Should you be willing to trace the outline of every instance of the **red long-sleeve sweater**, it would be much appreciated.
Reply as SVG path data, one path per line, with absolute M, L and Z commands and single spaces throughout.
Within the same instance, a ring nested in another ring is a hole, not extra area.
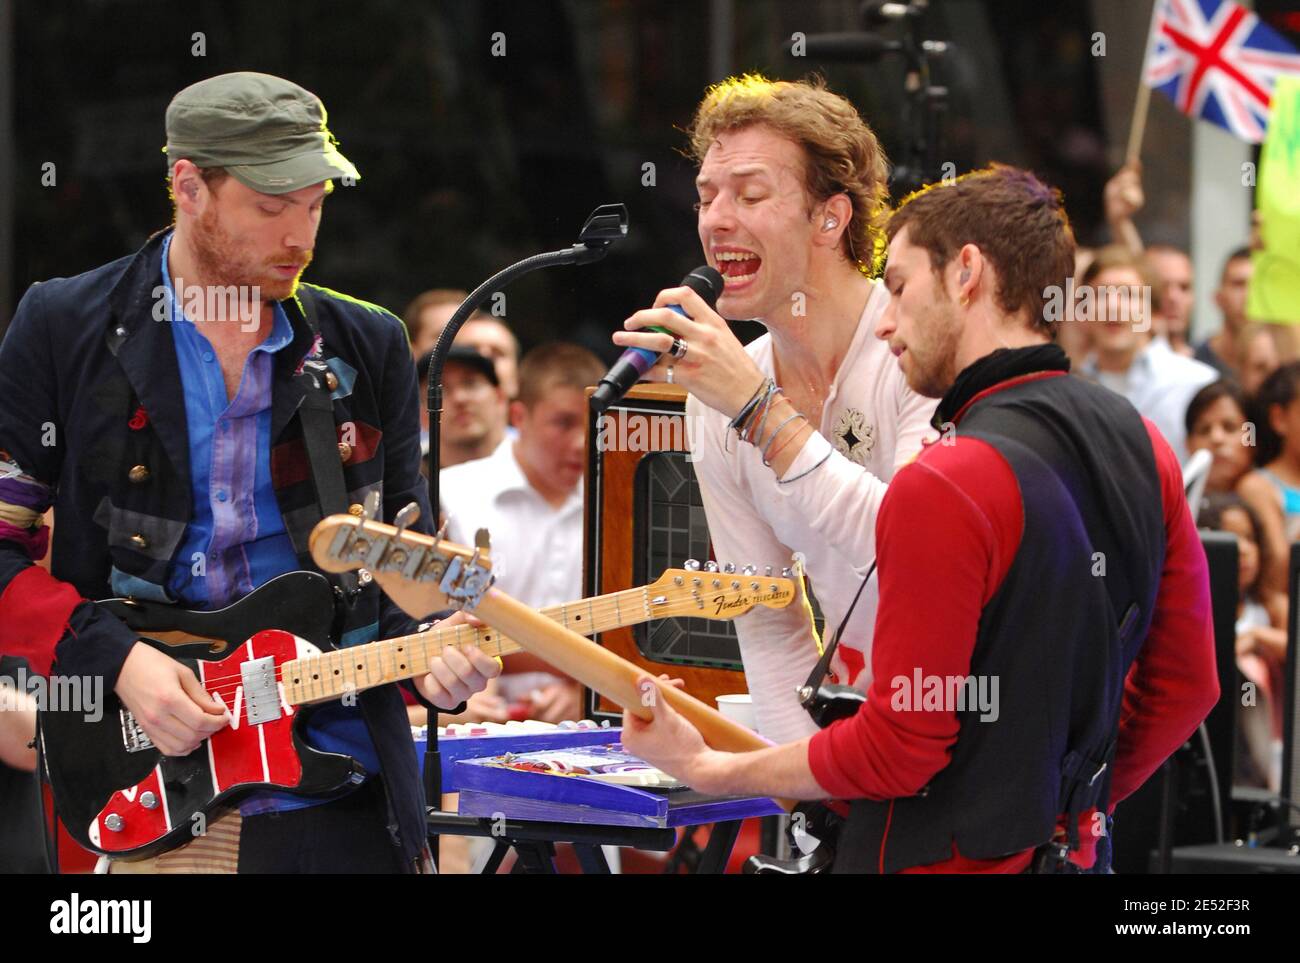
M 960 728 L 955 712 L 893 711 L 891 680 L 915 672 L 943 677 L 968 675 L 981 612 L 1002 584 L 1020 543 L 1025 518 L 1013 470 L 996 450 L 980 440 L 957 436 L 954 444 L 934 444 L 893 479 L 877 520 L 880 596 L 872 654 L 873 683 L 860 712 L 814 735 L 809 746 L 809 762 L 816 781 L 833 797 L 883 800 L 915 794 L 947 765 Z M 1202 721 L 1218 699 L 1207 565 L 1183 490 L 1180 467 L 1170 447 L 1152 424 L 1146 422 L 1159 472 L 1166 540 L 1166 554 L 1150 631 L 1126 679 L 1110 799 L 1112 806 L 1138 788 Z M 989 861 L 964 858 L 954 845 L 952 859 L 905 872 L 1019 872 L 1029 864 L 1032 850 Z M 1088 868 L 1096 858 L 1093 813 L 1083 813 L 1080 822 L 1081 849 L 1072 858 Z

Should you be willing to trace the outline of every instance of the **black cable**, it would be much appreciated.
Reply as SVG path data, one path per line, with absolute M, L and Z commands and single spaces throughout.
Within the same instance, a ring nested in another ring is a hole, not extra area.
M 37 753 L 36 768 L 33 772 L 41 823 L 43 849 L 47 864 L 46 868 L 48 873 L 55 876 L 59 873 L 58 850 L 57 808 L 55 808 L 55 821 L 52 829 L 47 818 L 42 781 L 42 775 L 46 767 L 45 757 L 40 730 L 42 713 L 38 712 L 36 719 L 36 731 L 34 739 L 34 747 Z
M 1216 842 L 1221 844 L 1225 841 L 1223 828 L 1224 820 L 1221 795 L 1219 789 L 1217 771 L 1213 756 L 1207 726 L 1202 722 L 1198 727 L 1198 734 L 1200 738 L 1205 756 L 1210 788 L 1216 838 Z
M 1287 797 L 1276 795 L 1269 795 L 1259 804 L 1270 803 L 1280 803 L 1285 806 L 1300 812 L 1300 804 Z

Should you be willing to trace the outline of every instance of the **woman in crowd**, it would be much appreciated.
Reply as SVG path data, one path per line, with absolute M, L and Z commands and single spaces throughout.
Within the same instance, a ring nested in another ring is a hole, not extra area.
M 1300 362 L 1292 362 L 1279 368 L 1264 381 L 1255 399 L 1253 415 L 1259 433 L 1255 462 L 1274 488 L 1274 499 L 1285 515 L 1285 531 L 1288 541 L 1300 540 Z
M 1265 561 L 1261 566 L 1261 582 L 1258 594 L 1268 613 L 1272 625 L 1283 630 L 1286 625 L 1288 540 L 1282 507 L 1274 484 L 1263 471 L 1253 469 L 1261 427 L 1248 419 L 1249 403 L 1241 388 L 1232 380 L 1219 380 L 1204 387 L 1193 396 L 1186 413 L 1187 445 L 1189 453 L 1209 449 L 1213 458 L 1206 486 L 1208 494 L 1236 494 L 1249 506 L 1261 527 Z
M 1261 523 L 1253 511 L 1237 494 L 1217 492 L 1207 497 L 1199 516 L 1199 526 L 1229 533 L 1237 537 L 1239 556 L 1239 598 L 1236 626 L 1236 652 L 1238 668 L 1254 689 L 1238 703 L 1237 724 L 1238 741 L 1234 780 L 1237 784 L 1264 787 L 1276 793 L 1280 787 L 1282 709 L 1287 643 L 1285 630 L 1271 626 L 1267 612 L 1258 598 L 1263 559 Z

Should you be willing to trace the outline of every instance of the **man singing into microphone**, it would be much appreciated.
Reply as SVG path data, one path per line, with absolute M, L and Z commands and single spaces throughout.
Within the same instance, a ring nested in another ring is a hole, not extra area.
M 1069 363 L 1044 315 L 1045 298 L 1064 289 L 1075 247 L 1058 195 L 1024 171 L 996 166 L 926 190 L 902 206 L 889 222 L 888 309 L 876 324 L 915 391 L 941 399 L 936 417 L 956 428 L 896 475 L 883 502 L 876 527 L 880 580 L 871 687 L 860 711 L 807 739 L 746 754 L 707 750 L 698 731 L 660 699 L 650 724 L 628 715 L 622 739 L 629 750 L 705 792 L 854 799 L 838 848 L 837 871 L 1021 872 L 1040 854 L 1039 869 L 1058 872 L 1090 867 L 1108 807 L 1138 788 L 1208 714 L 1218 698 L 1206 561 L 1184 496 L 1179 463 L 1158 430 L 1115 393 L 1068 375 Z M 680 325 L 681 338 L 703 338 L 710 327 L 687 297 L 682 304 L 698 320 Z
M 629 318 L 628 329 L 659 325 L 682 333 L 671 356 L 666 354 L 650 377 L 682 384 L 692 393 L 686 411 L 693 455 L 716 557 L 781 568 L 796 550 L 802 554 L 829 627 L 841 623 L 875 555 L 875 517 L 890 478 L 919 452 L 935 403 L 909 389 L 888 348 L 871 334 L 890 298 L 883 285 L 868 277 L 886 199 L 886 158 L 876 138 L 850 102 L 816 85 L 745 77 L 729 80 L 708 91 L 690 128 L 691 149 L 699 165 L 699 236 L 708 261 L 726 277 L 717 310 L 727 318 L 758 318 L 769 332 L 745 349 L 719 316 L 686 288 L 661 292 L 655 308 Z M 782 742 L 806 736 L 816 729 L 795 695 L 819 657 L 814 628 L 802 606 L 755 611 L 736 621 L 742 654 L 761 732 Z M 874 578 L 856 605 L 832 664 L 832 679 L 865 689 L 876 598 Z M 666 352 L 674 340 L 663 334 L 632 330 L 615 334 L 615 343 Z M 660 306 L 680 303 L 694 321 L 683 328 L 680 316 Z

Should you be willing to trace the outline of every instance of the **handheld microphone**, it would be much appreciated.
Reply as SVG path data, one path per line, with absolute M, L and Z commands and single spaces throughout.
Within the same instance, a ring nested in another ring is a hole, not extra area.
M 657 362 L 661 355 L 648 349 L 631 347 L 626 349 L 606 375 L 600 381 L 590 399 L 590 405 L 595 415 L 603 414 L 611 404 L 623 397 L 630 388 Z M 689 287 L 703 299 L 710 308 L 714 307 L 724 287 L 724 282 L 720 273 L 711 267 L 704 265 L 692 271 L 681 281 L 681 286 Z M 644 330 L 668 334 L 673 333 L 660 326 L 654 326 Z M 668 305 L 669 308 L 686 317 L 686 313 L 677 305 Z

